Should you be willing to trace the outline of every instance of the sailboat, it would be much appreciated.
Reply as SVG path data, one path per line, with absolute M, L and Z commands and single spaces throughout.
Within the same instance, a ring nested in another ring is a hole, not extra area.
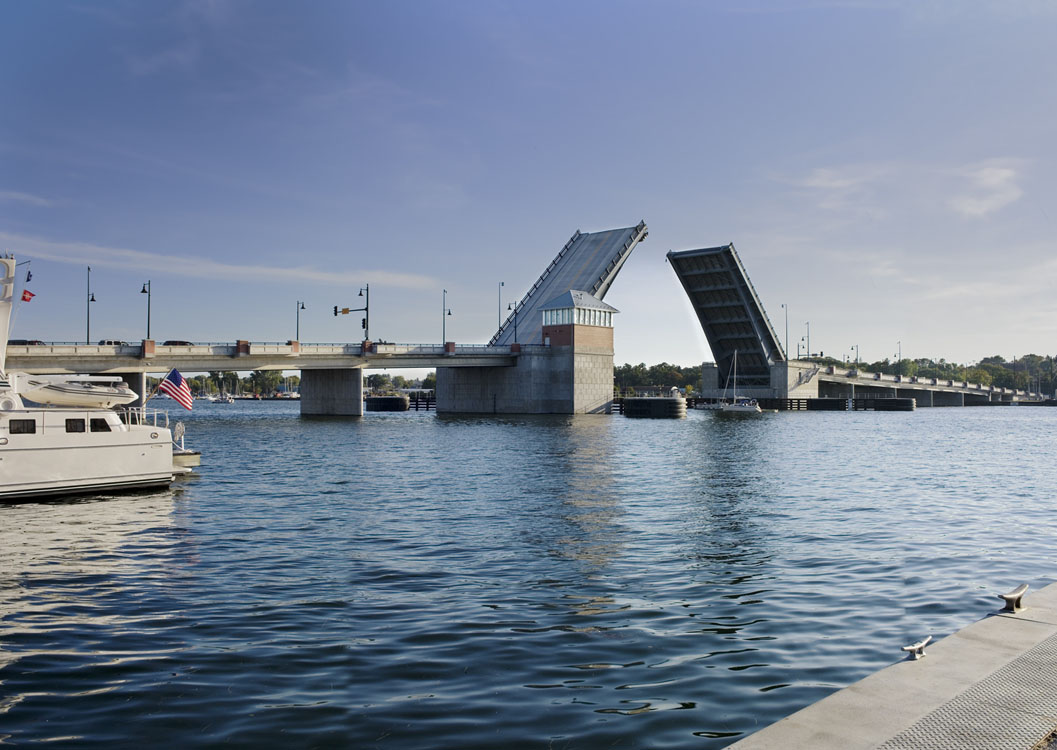
M 733 398 L 730 402 L 724 401 L 719 411 L 726 413 L 761 413 L 762 411 L 756 399 L 737 396 L 737 350 L 735 350 L 733 360 L 730 380 L 732 384 Z

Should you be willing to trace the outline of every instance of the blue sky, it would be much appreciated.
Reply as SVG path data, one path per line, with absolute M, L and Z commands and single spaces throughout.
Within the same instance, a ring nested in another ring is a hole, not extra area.
M 448 339 L 484 344 L 495 330 L 500 307 L 523 294 L 575 230 L 594 231 L 648 222 L 650 236 L 634 253 L 605 299 L 619 310 L 616 361 L 693 365 L 712 356 L 665 252 L 734 242 L 782 339 L 787 305 L 791 354 L 810 321 L 812 350 L 840 357 L 857 345 L 865 361 L 902 355 L 968 362 L 994 354 L 1055 353 L 1056 255 L 1057 6 L 1042 1 L 554 2 L 98 2 L 4 3 L 0 15 L 0 249 L 32 261 L 34 300 L 17 310 L 12 337 L 65 341 L 85 340 L 86 266 L 92 265 L 92 338 L 141 339 L 147 322 L 144 282 L 151 279 L 154 339 L 282 341 L 294 337 L 296 301 L 303 300 L 301 340 L 321 342 L 359 340 L 358 318 L 331 316 L 332 305 L 356 306 L 358 288 L 370 283 L 372 337 L 411 344 L 441 341 L 442 289 L 448 290 Z

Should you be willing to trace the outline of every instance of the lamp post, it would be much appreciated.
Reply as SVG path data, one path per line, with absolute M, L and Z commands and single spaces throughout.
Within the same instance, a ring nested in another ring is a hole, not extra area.
M 519 305 L 517 301 L 509 304 L 507 309 L 513 311 L 514 340 L 514 343 L 518 343 L 517 326 L 517 316 Z
M 452 315 L 451 311 L 446 304 L 446 296 L 447 292 L 444 288 L 442 298 L 442 344 L 446 345 L 446 317 L 451 316 Z
M 504 282 L 500 281 L 498 287 L 498 301 L 497 314 L 498 328 L 502 328 L 502 305 L 501 307 L 502 290 L 504 286 Z
M 806 343 L 807 351 L 806 353 L 808 358 L 813 357 L 810 345 L 810 322 L 806 322 Z
M 146 339 L 150 341 L 150 323 L 151 301 L 151 282 L 149 279 L 143 286 L 141 290 L 141 294 L 147 294 L 148 299 L 147 302 L 147 320 Z
M 901 375 L 903 374 L 902 370 L 903 370 L 901 362 L 902 362 L 901 351 L 901 341 L 897 341 L 897 374 Z
M 90 345 L 91 341 L 90 328 L 90 304 L 95 302 L 94 294 L 91 291 L 90 276 L 91 278 L 91 267 L 87 266 L 87 273 L 86 298 L 86 345 Z
M 295 329 L 295 341 L 300 341 L 299 332 L 299 317 L 300 311 L 305 309 L 304 301 L 297 301 L 295 305 L 296 326 Z
M 860 368 L 859 367 L 859 345 L 857 344 L 850 348 L 856 352 L 855 361 L 856 369 Z

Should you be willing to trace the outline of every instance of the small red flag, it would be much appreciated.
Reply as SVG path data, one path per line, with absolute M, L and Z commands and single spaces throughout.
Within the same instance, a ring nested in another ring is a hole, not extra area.
M 23 290 L 22 297 L 21 296 L 22 301 L 27 302 L 31 301 L 34 296 L 37 296 L 28 290 Z

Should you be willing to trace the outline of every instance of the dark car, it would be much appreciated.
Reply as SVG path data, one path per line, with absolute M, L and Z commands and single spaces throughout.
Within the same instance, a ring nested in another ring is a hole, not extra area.
M 125 341 L 119 340 L 100 340 L 97 345 L 106 346 L 126 346 L 129 344 Z
M 178 340 L 165 340 L 162 345 L 165 346 L 193 346 L 192 342 L 188 341 Z
M 42 345 L 45 343 L 40 340 L 18 339 L 9 339 L 7 343 L 10 345 Z

